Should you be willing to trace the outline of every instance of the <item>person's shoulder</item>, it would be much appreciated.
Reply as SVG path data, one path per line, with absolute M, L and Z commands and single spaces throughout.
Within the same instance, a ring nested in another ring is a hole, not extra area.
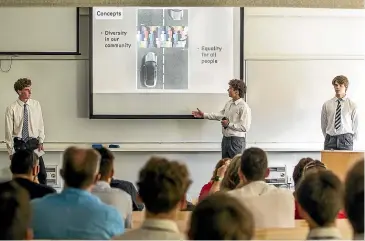
M 37 184 L 40 190 L 41 189 L 43 191 L 48 194 L 49 193 L 57 193 L 57 191 L 53 188 L 49 186 L 42 184 Z
M 29 99 L 28 101 L 30 105 L 35 106 L 40 106 L 40 102 L 37 100 L 33 99 Z
M 323 103 L 323 106 L 330 105 L 328 104 L 333 104 L 334 100 L 335 102 L 335 97 L 334 97 L 332 98 L 331 98 L 327 100 Z
M 357 106 L 356 102 L 355 102 L 351 99 L 350 98 L 346 98 L 346 99 L 351 107 L 353 108 L 357 108 Z
M 16 106 L 18 104 L 17 101 L 18 100 L 14 101 L 7 106 L 6 108 L 6 112 L 12 111 Z
M 44 204 L 52 202 L 57 199 L 59 194 L 57 193 L 51 193 L 47 195 L 46 195 L 41 198 L 36 198 L 31 200 L 31 206 L 34 208 L 40 207 L 40 208 L 44 207 Z
M 123 222 L 122 217 L 121 217 L 119 212 L 117 208 L 111 205 L 105 204 L 106 203 L 101 203 L 99 206 L 100 215 L 108 220 L 115 220 L 112 222 Z

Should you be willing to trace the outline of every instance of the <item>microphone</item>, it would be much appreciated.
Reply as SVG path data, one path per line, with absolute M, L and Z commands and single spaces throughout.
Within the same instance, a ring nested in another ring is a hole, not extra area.
M 224 117 L 223 116 L 222 120 L 228 120 L 228 118 Z M 224 129 L 227 129 L 227 126 L 225 126 Z

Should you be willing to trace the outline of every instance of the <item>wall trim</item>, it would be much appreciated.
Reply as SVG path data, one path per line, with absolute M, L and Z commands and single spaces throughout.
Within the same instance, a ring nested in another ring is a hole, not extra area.
M 97 144 L 101 144 L 106 147 L 110 144 L 116 144 L 120 146 L 120 148 L 110 148 L 114 152 L 221 152 L 221 142 L 124 142 L 122 143 L 94 143 Z M 323 150 L 323 143 L 247 143 L 247 147 L 259 147 L 268 152 L 318 152 Z M 49 142 L 44 142 L 45 152 L 61 152 L 71 145 L 90 148 L 93 143 L 79 143 Z M 0 143 L 0 151 L 7 151 L 5 144 L 2 140 Z

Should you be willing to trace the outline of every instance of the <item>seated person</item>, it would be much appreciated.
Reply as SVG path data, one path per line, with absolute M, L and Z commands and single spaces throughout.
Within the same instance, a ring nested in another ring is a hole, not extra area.
M 142 211 L 144 208 L 144 204 L 138 201 L 138 193 L 135 186 L 130 182 L 129 181 L 112 178 L 110 185 L 112 188 L 116 188 L 120 189 L 124 191 L 130 195 L 132 199 L 133 211 Z
M 175 161 L 169 161 L 164 158 L 152 157 L 141 170 L 139 174 L 138 184 L 137 182 L 140 197 L 146 208 L 145 219 L 141 227 L 127 232 L 120 236 L 114 238 L 114 239 L 125 240 L 180 240 L 185 238 L 180 232 L 176 222 L 178 213 L 185 202 L 186 198 L 186 193 L 191 183 L 188 170 L 186 166 Z
M 327 168 L 326 167 L 323 163 L 318 160 L 314 160 L 311 158 L 302 158 L 295 167 L 293 172 L 293 176 L 294 186 L 296 187 L 300 180 L 305 174 L 306 173 L 310 172 L 314 172 L 318 170 L 324 170 Z M 299 211 L 298 210 L 298 204 L 296 200 L 295 201 L 295 219 L 303 219 L 300 215 Z M 346 216 L 343 210 L 340 210 L 337 216 L 338 219 L 346 219 Z M 295 197 L 295 191 L 293 194 L 294 194 Z
M 355 164 L 349 171 L 346 177 L 345 184 L 345 198 L 344 200 L 346 213 L 353 229 L 353 240 L 364 240 L 364 158 Z
M 132 228 L 132 203 L 131 196 L 123 190 L 117 188 L 113 188 L 109 185 L 114 174 L 114 157 L 111 151 L 103 147 L 95 150 L 101 155 L 100 167 L 99 170 L 100 178 L 95 185 L 92 190 L 92 194 L 97 196 L 105 203 L 113 206 L 119 211 L 120 215 L 124 218 L 125 222 L 125 228 Z
M 239 173 L 241 162 L 241 154 L 237 154 L 237 155 L 233 157 L 225 173 L 220 186 L 220 191 L 228 191 L 233 190 L 240 187 L 241 182 L 240 178 Z
M 75 239 L 89 240 L 92 239 L 107 240 L 116 235 L 124 233 L 124 221 L 116 208 L 103 203 L 99 198 L 89 192 L 99 178 L 99 165 L 101 157 L 98 152 L 92 149 L 84 149 L 73 147 L 69 147 L 64 151 L 62 167 L 60 173 L 64 181 L 64 188 L 61 193 L 46 196 L 40 199 L 33 200 L 31 204 L 33 213 L 32 226 L 35 239 Z
M 265 178 L 269 175 L 268 162 L 266 152 L 259 148 L 252 147 L 245 150 L 241 156 L 241 159 L 239 173 L 241 183 L 239 185 L 236 189 L 226 192 L 230 195 L 234 196 L 252 212 L 254 219 L 256 228 L 290 228 L 295 226 L 294 213 L 294 198 L 290 190 L 278 188 L 273 185 L 267 184 Z M 263 216 L 262 213 L 268 214 Z
M 188 233 L 189 240 L 252 240 L 254 233 L 254 221 L 251 212 L 241 204 L 238 200 L 222 192 L 212 194 L 200 202 L 198 204 L 192 213 Z
M 336 227 L 336 218 L 339 211 L 342 207 L 343 187 L 341 182 L 337 176 L 330 171 L 326 170 L 320 170 L 316 172 L 307 173 L 300 181 L 296 189 L 296 198 L 298 202 L 298 207 L 300 215 L 305 219 L 309 227 L 309 232 L 307 236 L 307 240 L 312 240 L 319 239 L 323 240 L 336 239 L 342 239 L 340 231 Z
M 12 179 L 28 191 L 31 199 L 40 198 L 46 195 L 56 193 L 56 190 L 51 187 L 41 184 L 36 182 L 39 171 L 39 162 L 38 157 L 33 151 L 27 150 L 20 150 L 15 153 L 12 156 L 11 162 L 10 169 L 12 173 Z
M 30 203 L 29 205 L 30 200 L 28 192 L 23 188 L 15 181 L 9 181 L 11 182 L 0 183 L 0 240 L 32 240 L 33 238 L 32 232 L 30 226 L 31 218 Z
M 224 174 L 228 167 L 230 162 L 230 158 L 227 158 L 219 160 L 215 167 L 215 169 L 213 172 L 213 174 L 210 181 L 201 188 L 203 189 L 201 189 L 198 201 L 199 201 L 203 200 L 206 196 L 219 190 L 219 187 L 222 180 L 224 176 Z M 211 190 L 213 186 L 214 191 L 211 191 Z

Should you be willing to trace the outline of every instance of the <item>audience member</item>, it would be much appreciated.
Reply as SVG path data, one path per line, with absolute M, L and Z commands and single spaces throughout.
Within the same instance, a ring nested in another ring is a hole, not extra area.
M 343 190 L 342 184 L 338 177 L 330 171 L 324 170 L 319 170 L 319 171 L 307 173 L 301 180 L 298 185 L 296 191 L 296 196 L 298 203 L 299 212 L 303 218 L 307 221 L 309 228 L 309 232 L 307 236 L 308 240 L 320 239 L 324 240 L 333 239 L 341 239 L 341 233 L 336 227 L 336 217 L 343 204 L 342 200 Z
M 28 192 L 23 188 L 15 181 L 9 181 L 11 182 L 0 183 L 0 240 L 29 240 L 33 239 L 32 231 L 30 227 L 31 217 L 30 200 Z
M 123 190 L 117 188 L 113 188 L 109 185 L 114 174 L 114 157 L 111 151 L 106 148 L 102 147 L 103 148 L 96 149 L 101 156 L 100 167 L 99 169 L 100 179 L 95 185 L 92 190 L 92 194 L 97 196 L 105 203 L 114 206 L 119 212 L 125 221 L 125 228 L 132 228 L 132 203 L 131 196 Z
M 220 188 L 221 191 L 228 191 L 233 190 L 239 187 L 241 182 L 240 180 L 239 171 L 241 163 L 241 158 L 242 154 L 237 154 L 231 161 L 223 178 Z
M 40 198 L 44 196 L 49 194 L 56 193 L 56 190 L 51 187 L 41 184 L 37 183 L 37 177 L 39 173 L 39 162 L 38 157 L 33 151 L 27 150 L 20 150 L 12 155 L 10 169 L 12 173 L 12 177 L 14 181 L 15 181 L 21 186 L 27 190 L 29 194 L 31 199 Z
M 175 161 L 169 161 L 163 158 L 152 157 L 145 165 L 139 173 L 138 188 L 140 197 L 145 205 L 146 209 L 146 213 L 145 220 L 140 228 L 128 232 L 118 237 L 114 239 L 127 240 L 179 240 L 185 238 L 180 232 L 176 223 L 177 215 L 186 199 L 186 193 L 191 183 L 188 170 L 186 166 Z
M 241 182 L 241 188 L 236 189 L 229 192 L 229 193 L 240 196 L 256 196 L 261 195 L 272 190 L 278 189 L 274 186 L 266 183 L 265 179 L 269 174 L 267 155 L 263 150 L 259 148 L 252 147 L 245 150 L 241 156 L 241 160 L 239 172 L 238 171 Z
M 36 199 L 32 201 L 33 216 L 32 225 L 35 239 L 108 239 L 116 235 L 124 233 L 124 222 L 117 209 L 101 202 L 99 198 L 90 193 L 93 185 L 99 178 L 99 170 L 100 156 L 95 150 L 89 149 L 82 149 L 74 147 L 69 147 L 64 152 L 62 168 L 60 174 L 64 180 L 65 186 L 64 190 L 59 194 L 48 195 L 41 199 Z
M 263 149 L 252 147 L 245 150 L 242 155 L 239 169 L 240 183 L 238 187 L 227 193 L 237 198 L 252 212 L 255 222 L 256 228 L 289 228 L 295 226 L 294 213 L 295 208 L 294 203 L 294 198 L 291 192 L 286 189 L 281 189 L 267 183 L 265 179 L 269 174 L 267 155 Z
M 353 237 L 354 240 L 364 240 L 364 158 L 355 164 L 349 171 L 346 177 L 345 184 L 345 193 L 344 204 L 348 219 L 352 225 L 354 234 Z
M 225 193 L 219 192 L 211 195 L 207 197 L 198 204 L 192 213 L 188 234 L 189 240 L 249 240 L 253 238 L 254 230 L 254 221 L 251 212 L 240 203 L 237 199 L 230 196 Z
M 325 165 L 320 161 L 318 160 L 314 160 L 310 158 L 304 158 L 299 161 L 299 162 L 295 168 L 294 167 L 293 177 L 295 188 L 299 182 L 306 174 L 319 171 L 320 170 L 325 170 L 327 169 Z M 295 199 L 295 219 L 303 219 L 299 212 L 297 199 L 296 201 Z M 339 219 L 346 219 L 346 215 L 342 209 L 338 212 L 337 217 Z M 294 192 L 294 197 L 295 195 L 295 190 Z
M 203 200 L 209 193 L 213 193 L 219 190 L 220 185 L 222 180 L 223 180 L 225 173 L 230 163 L 230 159 L 229 158 L 226 158 L 219 160 L 215 167 L 215 169 L 212 176 L 210 181 L 202 187 L 199 197 L 199 201 Z

